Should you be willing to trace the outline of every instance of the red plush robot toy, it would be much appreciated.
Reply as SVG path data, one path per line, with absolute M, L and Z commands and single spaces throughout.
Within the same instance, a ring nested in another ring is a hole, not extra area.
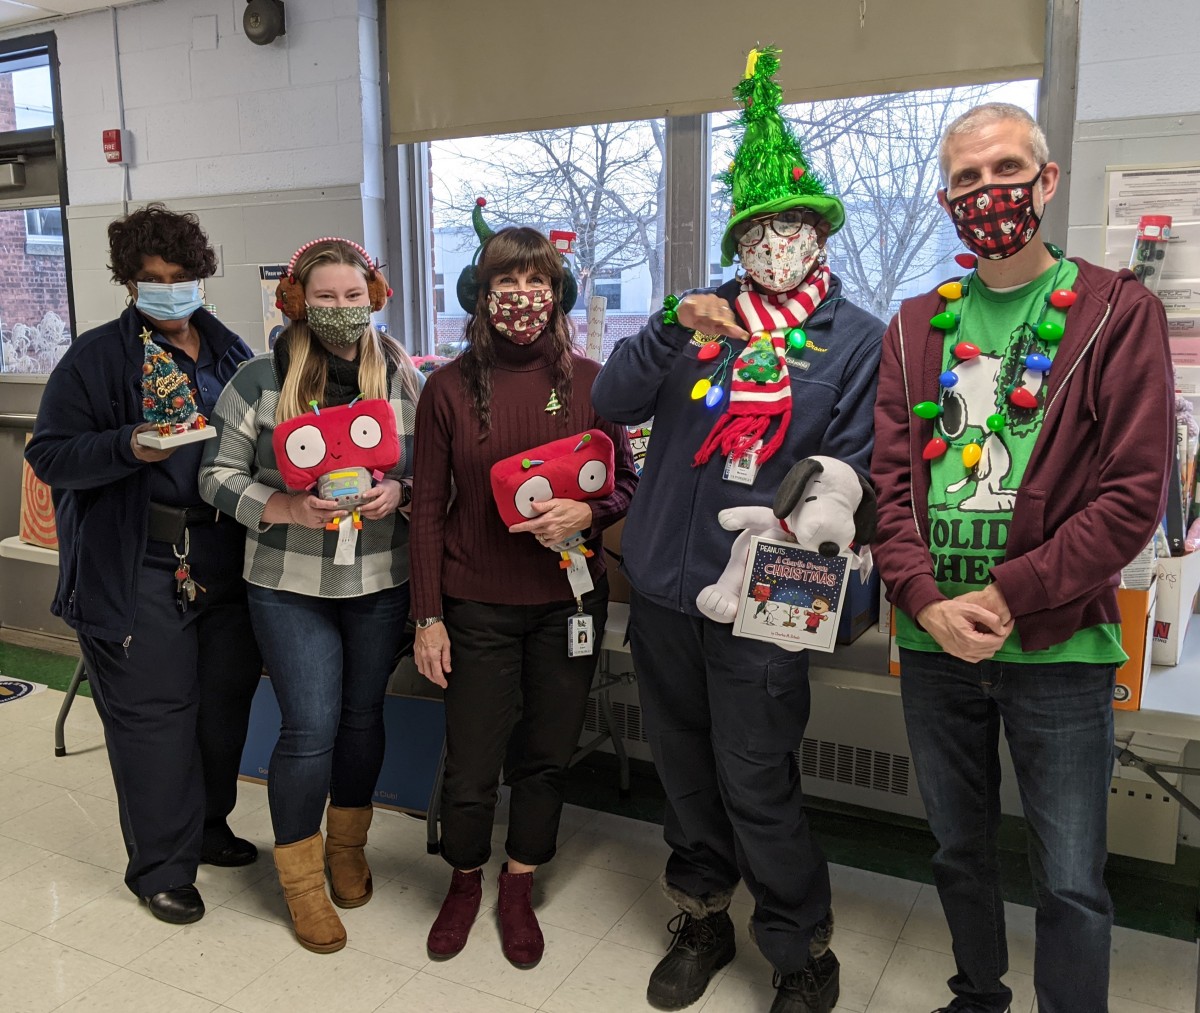
M 601 498 L 613 492 L 615 463 L 613 442 L 603 431 L 592 429 L 583 434 L 550 442 L 497 462 L 491 468 L 491 483 L 494 497 L 504 524 L 509 527 L 539 516 L 531 504 L 555 498 L 579 501 Z M 570 566 L 569 551 L 584 542 L 585 534 L 578 531 L 563 542 L 550 547 L 562 555 L 561 566 L 565 569 Z M 584 556 L 592 556 L 591 550 L 582 549 Z
M 356 509 L 371 486 L 400 461 L 400 448 L 394 412 L 388 400 L 370 399 L 321 410 L 313 402 L 313 413 L 294 417 L 277 426 L 273 435 L 273 446 L 278 468 L 286 485 L 292 490 L 315 490 L 320 498 L 333 500 L 352 512 L 355 529 L 363 525 Z M 339 524 L 335 519 L 326 527 L 336 530 Z

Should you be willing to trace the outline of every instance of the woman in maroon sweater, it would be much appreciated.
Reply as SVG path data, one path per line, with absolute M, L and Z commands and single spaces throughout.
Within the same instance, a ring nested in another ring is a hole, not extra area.
M 625 430 L 599 418 L 589 396 L 599 365 L 573 352 L 572 330 L 562 300 L 565 262 L 544 235 L 524 227 L 499 231 L 484 244 L 476 271 L 478 293 L 466 330 L 467 350 L 429 378 L 418 406 L 411 547 L 413 614 L 417 621 L 415 660 L 423 676 L 445 689 L 447 751 L 442 799 L 442 855 L 454 869 L 449 892 L 427 939 L 430 957 L 443 960 L 461 952 L 481 902 L 482 866 L 488 861 L 501 766 L 511 791 L 506 863 L 499 876 L 499 914 L 504 955 L 518 967 L 533 967 L 541 958 L 544 941 L 531 905 L 532 873 L 555 855 L 564 773 L 579 738 L 595 663 L 593 656 L 568 657 L 568 621 L 582 609 L 594 622 L 593 644 L 600 643 L 607 614 L 607 587 L 599 533 L 625 514 L 637 480 Z M 609 433 L 616 448 L 615 490 L 609 497 L 585 502 L 554 498 L 534 505 L 539 515 L 509 531 L 501 520 L 490 487 L 490 468 L 496 461 L 593 427 Z M 547 548 L 580 530 L 588 533 L 594 589 L 577 602 L 556 553 Z

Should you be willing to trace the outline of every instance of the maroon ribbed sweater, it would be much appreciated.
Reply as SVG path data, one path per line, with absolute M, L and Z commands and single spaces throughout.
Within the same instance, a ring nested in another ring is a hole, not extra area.
M 549 344 L 541 340 L 523 347 L 497 337 L 489 436 L 479 440 L 482 430 L 463 385 L 460 365 L 454 361 L 433 372 L 425 385 L 416 413 L 414 480 L 410 546 L 412 569 L 412 614 L 417 619 L 443 614 L 442 596 L 499 604 L 540 604 L 571 599 L 572 593 L 557 554 L 540 545 L 531 533 L 510 534 L 500 518 L 490 486 L 490 467 L 497 461 L 558 438 L 597 428 L 609 434 L 616 449 L 615 490 L 609 497 L 588 501 L 593 513 L 591 573 L 598 578 L 605 570 L 599 533 L 625 515 L 637 481 L 625 428 L 598 418 L 589 395 L 600 365 L 576 355 L 569 406 L 569 424 L 563 424 L 561 410 L 554 415 L 545 411 L 552 389 L 552 373 L 546 354 Z

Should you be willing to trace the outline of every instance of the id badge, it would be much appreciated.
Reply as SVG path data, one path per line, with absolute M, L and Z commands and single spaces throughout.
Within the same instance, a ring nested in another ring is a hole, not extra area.
M 568 619 L 568 656 L 572 658 L 586 656 L 591 656 L 594 652 L 594 627 L 592 617 L 585 613 L 577 613 Z
M 763 443 L 759 439 L 741 455 L 727 457 L 723 475 L 724 480 L 746 485 L 752 485 L 756 478 L 759 466 L 758 455 Z

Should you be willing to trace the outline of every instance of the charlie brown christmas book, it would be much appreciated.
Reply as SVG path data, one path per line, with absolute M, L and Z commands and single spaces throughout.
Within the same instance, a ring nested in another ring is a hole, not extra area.
M 751 541 L 739 609 L 734 621 L 733 635 L 778 643 L 790 650 L 833 652 L 850 565 L 850 553 L 846 551 L 832 557 L 803 549 L 795 544 L 755 536 Z

